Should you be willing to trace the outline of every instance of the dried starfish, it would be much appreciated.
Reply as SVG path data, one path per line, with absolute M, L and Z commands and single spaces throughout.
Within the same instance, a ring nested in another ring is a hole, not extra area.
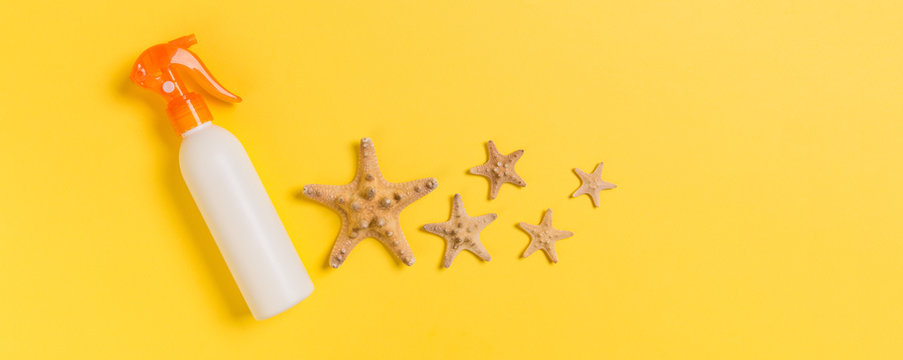
M 600 200 L 599 195 L 602 190 L 613 189 L 617 187 L 617 185 L 603 181 L 601 178 L 601 174 L 603 167 L 603 163 L 600 162 L 596 167 L 592 174 L 588 174 L 578 168 L 573 169 L 580 178 L 582 183 L 580 188 L 571 196 L 575 198 L 581 195 L 586 194 L 592 198 L 595 207 L 600 207 Z
M 331 253 L 329 262 L 332 267 L 337 268 L 344 262 L 348 254 L 363 239 L 372 237 L 378 240 L 405 264 L 409 266 L 414 263 L 413 253 L 402 232 L 399 222 L 399 215 L 402 209 L 429 193 L 438 186 L 435 178 L 428 178 L 402 183 L 390 183 L 384 178 L 379 169 L 373 144 L 369 137 L 361 140 L 357 172 L 353 181 L 345 185 L 326 185 L 312 184 L 304 186 L 302 193 L 309 198 L 322 204 L 337 212 L 342 217 L 342 226 Z
M 446 239 L 446 248 L 443 266 L 448 269 L 452 262 L 459 253 L 463 250 L 468 250 L 475 254 L 484 260 L 489 261 L 491 257 L 480 241 L 479 234 L 484 228 L 497 218 L 496 214 L 492 213 L 475 217 L 468 216 L 464 208 L 462 199 L 460 194 L 455 194 L 453 199 L 451 215 L 448 221 L 443 223 L 434 223 L 424 225 L 424 230 L 440 236 Z
M 548 209 L 545 213 L 540 225 L 536 225 L 520 222 L 519 226 L 531 236 L 531 242 L 522 257 L 526 257 L 538 250 L 542 250 L 546 253 L 548 257 L 553 263 L 557 263 L 558 260 L 554 245 L 559 240 L 573 236 L 575 234 L 570 231 L 559 230 L 552 228 L 552 210 Z
M 502 155 L 497 149 L 493 141 L 490 140 L 487 145 L 489 158 L 485 164 L 470 169 L 470 173 L 487 177 L 490 182 L 490 199 L 495 199 L 502 184 L 509 183 L 522 187 L 526 186 L 526 182 L 515 172 L 514 167 L 515 164 L 523 154 L 524 150 L 518 150 L 506 155 Z

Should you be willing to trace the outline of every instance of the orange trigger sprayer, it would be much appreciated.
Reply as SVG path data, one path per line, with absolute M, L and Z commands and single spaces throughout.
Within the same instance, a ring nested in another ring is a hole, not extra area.
M 227 90 L 216 80 L 196 55 L 187 48 L 197 43 L 193 34 L 169 42 L 150 47 L 139 56 L 130 75 L 132 81 L 161 95 L 167 102 L 167 113 L 175 129 L 182 137 L 179 156 L 181 172 L 190 191 L 254 317 L 260 321 L 285 311 L 311 294 L 313 285 L 290 240 L 243 146 L 230 132 L 211 123 L 212 116 L 202 96 L 187 89 L 179 73 L 187 73 L 203 89 L 219 99 L 230 102 L 240 102 L 241 98 Z
M 234 103 L 241 102 L 241 98 L 227 90 L 212 76 L 207 68 L 194 53 L 187 49 L 198 42 L 193 34 L 173 40 L 168 43 L 153 46 L 142 53 L 136 62 L 130 77 L 132 81 L 141 86 L 156 92 L 162 96 L 168 102 L 167 113 L 172 121 L 175 128 L 181 134 L 213 119 L 203 98 L 197 93 L 189 92 L 178 73 L 173 70 L 177 68 L 185 72 L 208 93 L 221 100 Z

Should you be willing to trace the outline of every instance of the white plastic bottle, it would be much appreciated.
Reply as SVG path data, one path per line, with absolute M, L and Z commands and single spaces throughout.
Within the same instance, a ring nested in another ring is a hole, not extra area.
M 186 48 L 196 42 L 192 35 L 147 49 L 136 62 L 131 78 L 141 86 L 157 91 L 168 100 L 167 112 L 175 128 L 183 136 L 179 156 L 182 175 L 236 282 L 254 317 L 259 320 L 269 318 L 286 310 L 312 294 L 313 285 L 243 146 L 230 132 L 211 123 L 212 117 L 201 96 L 188 91 L 172 67 L 185 68 L 205 89 L 224 100 L 237 102 L 241 99 L 225 89 L 214 79 L 196 56 Z

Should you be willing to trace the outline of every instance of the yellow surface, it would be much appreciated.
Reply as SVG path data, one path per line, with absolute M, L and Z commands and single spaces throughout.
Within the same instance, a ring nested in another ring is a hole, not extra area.
M 903 120 L 903 5 L 898 1 L 713 1 L 580 1 L 236 2 L 122 1 L 107 3 L 42 1 L 6 2 L 0 6 L 0 171 L 0 358 L 296 358 L 895 359 L 903 357 L 903 241 L 901 237 Z M 253 321 L 180 177 L 177 162 L 178 140 L 165 119 L 162 100 L 128 82 L 128 68 L 144 48 L 192 32 L 199 37 L 195 50 L 225 86 L 246 99 L 236 106 L 210 100 L 216 121 L 242 140 L 317 287 L 312 298 L 266 322 Z M 293 196 L 306 183 L 342 184 L 353 177 L 356 141 L 365 136 L 373 137 L 384 173 L 391 182 L 436 176 L 440 188 L 402 213 L 402 225 L 418 260 L 412 268 L 399 265 L 375 240 L 363 242 L 338 271 L 324 267 L 340 220 L 326 208 Z M 493 259 L 485 264 L 467 252 L 448 270 L 439 269 L 444 241 L 419 229 L 423 223 L 445 221 L 456 191 L 472 215 L 496 211 L 500 217 L 481 236 Z M 495 201 L 487 201 L 487 180 L 464 172 L 485 160 L 485 140 L 494 139 L 502 152 L 526 149 L 517 169 L 529 185 L 521 189 L 506 184 Z M 514 226 L 518 221 L 537 222 L 546 208 L 555 209 L 555 226 L 577 233 L 557 245 L 561 262 L 553 266 L 539 253 L 520 259 L 529 237 Z M 592 208 L 590 197 L 568 198 L 580 184 L 572 168 L 590 171 L 598 161 L 605 161 L 604 178 L 620 187 L 602 194 L 602 208 Z

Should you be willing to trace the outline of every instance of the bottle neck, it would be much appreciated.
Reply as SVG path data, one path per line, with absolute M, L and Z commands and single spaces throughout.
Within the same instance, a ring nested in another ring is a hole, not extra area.
M 204 123 L 186 131 L 181 134 L 181 137 L 184 139 L 205 129 L 209 128 L 215 125 L 210 121 L 208 121 Z
M 187 132 L 212 120 L 212 116 L 203 98 L 198 94 L 189 92 L 170 101 L 167 107 L 167 113 L 176 132 L 183 135 Z

